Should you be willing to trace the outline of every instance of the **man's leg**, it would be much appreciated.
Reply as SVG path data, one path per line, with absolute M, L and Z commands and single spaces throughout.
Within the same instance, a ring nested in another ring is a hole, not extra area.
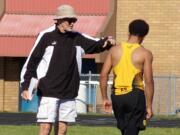
M 52 124 L 50 123 L 40 123 L 40 125 L 39 129 L 40 127 L 39 131 L 39 135 L 50 135 L 51 130 L 52 128 Z
M 54 123 L 55 123 L 57 116 L 57 111 L 59 107 L 58 105 L 59 99 L 55 98 L 47 97 L 42 97 L 40 100 L 40 104 L 38 108 L 37 118 L 37 122 L 40 123 L 39 135 L 49 135 L 51 131 L 52 125 Z
M 57 133 L 59 133 L 54 135 L 66 135 L 68 126 L 69 121 L 70 122 L 75 122 L 75 118 L 77 117 L 76 107 L 75 104 L 75 100 L 73 99 L 71 100 L 60 100 L 59 111 L 59 116 L 58 114 L 59 118 L 58 130 Z
M 58 135 L 59 122 L 57 120 L 54 124 L 54 135 Z
M 59 122 L 58 127 L 57 129 L 56 127 L 55 134 L 56 135 L 66 135 L 68 126 L 68 123 L 66 122 Z

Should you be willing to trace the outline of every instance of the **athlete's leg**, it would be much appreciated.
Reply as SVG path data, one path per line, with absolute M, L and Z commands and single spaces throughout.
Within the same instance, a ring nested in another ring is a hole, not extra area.
M 139 133 L 139 129 L 136 125 L 136 122 L 134 120 L 130 120 L 127 127 L 124 132 L 124 135 L 138 135 Z
M 121 131 L 121 135 L 124 135 L 124 130 L 119 130 Z

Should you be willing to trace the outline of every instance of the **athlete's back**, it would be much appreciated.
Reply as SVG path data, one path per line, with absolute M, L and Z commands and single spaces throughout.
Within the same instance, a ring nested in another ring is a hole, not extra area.
M 140 47 L 133 51 L 132 55 L 132 59 L 131 59 L 133 64 L 137 69 L 142 70 L 143 70 L 143 66 L 145 59 L 146 55 L 147 55 L 152 52 L 150 52 L 150 51 L 146 49 L 142 46 L 140 46 Z M 116 46 L 115 46 L 111 48 L 109 53 L 111 54 L 112 58 L 112 63 L 113 67 L 118 64 L 118 62 L 121 60 L 121 56 L 123 52 L 122 46 L 121 44 Z

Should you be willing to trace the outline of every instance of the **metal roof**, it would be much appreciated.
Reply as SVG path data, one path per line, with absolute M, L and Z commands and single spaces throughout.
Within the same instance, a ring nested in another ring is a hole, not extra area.
M 9 14 L 5 14 L 1 21 L 0 22 L 0 36 L 37 36 L 38 33 L 43 30 L 49 27 L 54 24 L 53 16 L 47 15 L 27 15 Z M 75 24 L 74 29 L 80 32 L 82 32 L 90 35 L 93 36 L 97 35 L 106 18 L 106 16 L 79 16 L 78 19 L 77 23 Z
M 0 56 L 5 56 L 14 57 L 18 56 L 19 57 L 24 57 L 28 56 L 28 55 L 30 52 L 35 41 L 35 37 L 2 37 L 1 35 L 0 40 Z
M 109 13 L 110 7 L 109 8 L 110 2 L 112 0 L 6 0 L 6 13 L 15 13 L 20 14 L 18 13 L 25 14 L 54 14 L 54 13 L 59 5 L 65 4 L 69 4 L 73 6 L 76 10 L 79 15 L 106 15 Z
M 5 14 L 1 20 L 0 23 L 0 35 L 3 36 L 35 36 L 42 30 L 49 27 L 49 26 L 53 24 L 53 21 L 52 16 L 40 15 L 28 15 L 10 14 Z
M 28 55 L 39 32 L 53 25 L 54 24 L 53 17 L 54 16 L 46 15 L 25 15 L 9 14 L 5 14 L 1 21 L 0 22 L 0 56 L 26 56 Z M 79 16 L 78 19 L 77 23 L 75 24 L 74 29 L 80 32 L 93 36 L 97 35 L 100 31 L 101 27 L 106 19 L 106 16 Z
M 49 27 L 54 24 L 53 16 L 54 18 L 54 13 L 59 5 L 66 4 L 72 5 L 75 8 L 78 15 L 78 22 L 75 24 L 74 29 L 80 32 L 85 33 L 92 36 L 96 36 L 100 32 L 102 27 L 107 19 L 107 15 L 109 14 L 110 10 L 110 4 L 111 0 L 5 0 L 5 13 L 0 21 L 0 56 L 14 56 L 23 57 L 28 55 L 32 47 L 39 32 Z M 87 55 L 84 57 L 91 57 L 95 55 Z

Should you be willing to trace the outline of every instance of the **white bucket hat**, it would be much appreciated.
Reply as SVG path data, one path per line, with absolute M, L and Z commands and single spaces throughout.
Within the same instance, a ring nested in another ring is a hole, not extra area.
M 77 16 L 73 7 L 69 5 L 62 5 L 58 7 L 56 12 L 55 15 L 54 20 L 66 18 L 76 18 L 77 20 Z

